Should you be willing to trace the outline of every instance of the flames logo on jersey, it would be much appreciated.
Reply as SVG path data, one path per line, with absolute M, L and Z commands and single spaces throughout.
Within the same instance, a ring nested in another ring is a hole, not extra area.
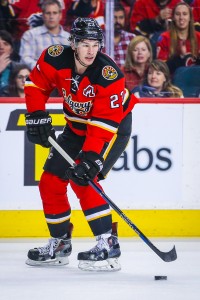
M 77 115 L 83 116 L 87 116 L 87 115 L 91 109 L 92 105 L 92 101 L 84 102 L 77 102 L 72 100 L 72 96 L 70 95 L 66 96 L 64 96 L 65 103 L 67 103 L 73 112 Z
M 64 49 L 64 47 L 60 45 L 54 45 L 48 48 L 48 54 L 53 57 L 59 56 L 63 51 Z
M 105 66 L 102 71 L 102 76 L 107 80 L 113 80 L 117 78 L 118 74 L 116 70 L 111 66 Z

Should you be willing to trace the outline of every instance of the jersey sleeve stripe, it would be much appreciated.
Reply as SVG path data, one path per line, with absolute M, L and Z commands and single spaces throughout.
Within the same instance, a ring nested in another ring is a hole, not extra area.
M 125 93 L 124 98 L 122 104 L 123 106 L 129 98 L 130 94 L 130 93 L 128 89 L 125 89 Z
M 115 133 L 117 132 L 118 128 L 119 127 L 114 127 L 105 123 L 99 121 L 93 120 L 88 120 L 88 123 L 89 125 L 98 127 L 110 132 Z
M 115 133 L 109 144 L 104 154 L 103 155 L 104 160 L 105 160 L 109 153 L 117 137 L 117 133 L 116 135 Z
M 36 85 L 31 81 L 26 81 L 24 87 L 34 87 L 44 91 L 46 90 L 42 88 L 37 86 L 38 85 Z

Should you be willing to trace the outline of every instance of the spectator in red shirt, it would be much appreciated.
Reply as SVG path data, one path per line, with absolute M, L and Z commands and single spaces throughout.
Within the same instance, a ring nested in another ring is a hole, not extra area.
M 134 4 L 132 11 L 130 22 L 130 26 L 131 32 L 133 32 L 137 34 L 144 35 L 150 37 L 150 35 L 156 33 L 154 32 L 158 32 L 166 30 L 166 26 L 167 20 L 171 18 L 172 10 L 175 5 L 181 1 L 179 0 L 147 0 L 149 1 L 143 0 L 137 0 Z
M 125 76 L 125 86 L 130 90 L 131 90 L 142 82 L 145 76 L 148 67 L 150 62 L 152 61 L 152 48 L 149 39 L 143 36 L 135 36 L 131 41 L 128 47 L 127 52 L 125 64 L 124 68 L 121 68 Z
M 138 0 L 133 4 L 132 14 L 130 20 L 130 28 L 132 32 L 138 35 L 143 35 L 149 38 L 151 42 L 153 53 L 153 57 L 156 58 L 156 43 L 158 38 L 160 34 L 168 28 L 168 23 L 171 18 L 172 9 L 180 0 Z
M 20 39 L 23 33 L 27 30 L 34 27 L 42 25 L 43 23 L 41 8 L 41 6 L 44 0 L 30 0 L 32 1 L 24 0 L 12 1 L 12 5 L 9 0 L 5 0 L 0 2 L 0 7 L 4 15 L 5 21 L 9 26 L 10 29 L 12 26 L 12 34 L 14 38 L 16 46 L 16 50 L 18 50 L 20 45 Z M 62 7 L 62 17 L 61 24 L 64 25 L 66 20 L 66 12 L 70 5 L 72 0 L 58 0 Z
M 192 10 L 190 6 L 183 2 L 179 2 L 175 7 L 172 13 L 172 21 L 170 26 L 170 30 L 165 32 L 161 34 L 157 44 L 157 58 L 167 62 L 169 68 L 172 74 L 179 67 L 184 66 L 188 66 L 198 64 L 200 63 L 199 54 L 200 56 L 200 33 L 196 31 L 195 32 Z

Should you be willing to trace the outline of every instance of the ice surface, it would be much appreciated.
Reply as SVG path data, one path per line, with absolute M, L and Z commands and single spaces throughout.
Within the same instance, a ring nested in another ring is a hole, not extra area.
M 78 262 L 76 258 L 78 252 L 87 250 L 94 246 L 95 241 L 91 239 L 79 239 L 73 239 L 73 252 L 70 258 L 70 265 L 61 267 L 30 267 L 25 264 L 27 253 L 30 248 L 44 245 L 48 241 L 45 239 L 0 239 L 0 300 L 25 300 L 40 300 L 44 299 L 53 300 L 83 300 L 89 299 L 96 300 L 185 300 L 195 300 L 200 298 L 200 239 L 150 239 L 160 251 L 169 251 L 175 243 L 178 256 L 178 259 L 174 262 L 167 263 L 162 261 L 141 239 L 137 238 L 124 239 L 120 237 L 120 243 L 122 254 L 120 261 L 123 270 L 116 272 L 89 272 L 78 270 Z M 157 281 L 153 280 L 155 275 L 166 275 L 169 279 Z

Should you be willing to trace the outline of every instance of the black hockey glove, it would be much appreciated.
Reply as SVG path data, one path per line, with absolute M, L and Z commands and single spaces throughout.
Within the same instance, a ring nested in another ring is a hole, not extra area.
M 78 164 L 74 167 L 70 167 L 67 171 L 67 176 L 78 185 L 83 186 L 87 186 L 88 184 L 88 180 L 93 180 L 100 171 L 102 170 L 103 166 L 103 159 L 100 155 L 96 153 L 91 151 L 92 152 L 83 152 L 83 156 L 80 163 Z
M 27 136 L 29 141 L 35 144 L 38 144 L 46 148 L 52 147 L 48 140 L 49 135 L 50 136 L 54 139 L 56 139 L 54 127 L 53 129 L 52 124 L 52 119 L 48 112 L 43 111 L 39 110 L 32 113 L 27 113 L 25 116 L 26 123 L 27 129 Z

